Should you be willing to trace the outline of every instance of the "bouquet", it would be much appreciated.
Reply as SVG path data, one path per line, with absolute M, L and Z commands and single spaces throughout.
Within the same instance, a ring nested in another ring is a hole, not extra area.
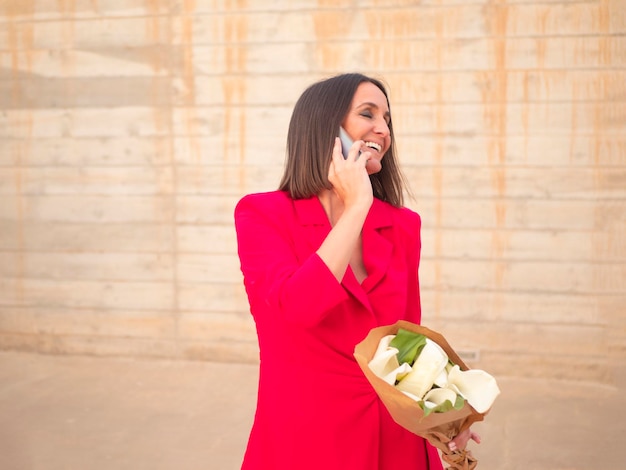
M 447 445 L 453 438 L 476 422 L 483 420 L 500 391 L 494 378 L 485 372 L 477 369 L 470 370 L 457 355 L 442 335 L 425 327 L 404 321 L 400 321 L 393 325 L 374 328 L 363 341 L 355 347 L 354 355 L 362 370 L 395 421 L 404 428 L 427 439 L 442 452 L 443 460 L 454 470 L 473 470 L 478 462 L 466 449 L 451 452 Z

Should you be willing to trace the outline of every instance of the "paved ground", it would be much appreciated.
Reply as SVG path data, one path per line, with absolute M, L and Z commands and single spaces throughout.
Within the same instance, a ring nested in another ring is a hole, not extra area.
M 256 387 L 256 365 L 34 355 L 0 351 L 0 470 L 238 470 L 254 411 Z M 616 387 L 584 383 L 497 377 L 502 393 L 485 422 L 475 425 L 483 437 L 483 444 L 470 444 L 482 470 L 626 470 L 625 436 L 626 432 L 626 412 L 624 390 L 624 374 L 620 373 Z

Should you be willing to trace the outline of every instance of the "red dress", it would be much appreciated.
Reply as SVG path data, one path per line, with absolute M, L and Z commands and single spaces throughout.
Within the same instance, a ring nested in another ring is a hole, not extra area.
M 363 228 L 363 259 L 368 276 L 360 285 L 349 267 L 340 284 L 315 252 L 332 229 L 318 197 L 293 201 L 286 192 L 277 191 L 245 196 L 235 210 L 238 249 L 245 286 L 257 330 L 260 352 L 260 374 L 256 415 L 241 470 L 440 470 L 442 466 L 437 450 L 421 438 L 401 428 L 390 417 L 353 357 L 354 346 L 362 340 L 373 327 L 390 324 L 402 319 L 416 323 L 420 321 L 418 270 L 420 250 L 420 217 L 408 209 L 398 209 L 375 198 Z

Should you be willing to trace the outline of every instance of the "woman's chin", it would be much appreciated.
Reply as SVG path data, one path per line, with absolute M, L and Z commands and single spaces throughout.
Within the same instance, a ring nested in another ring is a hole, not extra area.
M 381 161 L 373 159 L 369 159 L 366 165 L 366 169 L 369 176 L 370 175 L 380 172 L 382 168 L 382 166 Z

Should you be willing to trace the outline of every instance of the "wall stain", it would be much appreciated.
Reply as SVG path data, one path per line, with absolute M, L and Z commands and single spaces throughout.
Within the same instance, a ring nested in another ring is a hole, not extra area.
M 503 287 L 506 268 L 506 262 L 502 260 L 509 243 L 509 237 L 506 230 L 506 223 L 507 203 L 506 199 L 507 183 L 506 158 L 507 150 L 508 79 L 507 58 L 507 32 L 509 16 L 509 7 L 506 0 L 493 0 L 485 10 L 491 31 L 491 44 L 494 63 L 493 74 L 494 87 L 488 95 L 483 96 L 483 102 L 488 114 L 487 123 L 492 130 L 493 136 L 488 146 L 488 157 L 491 169 L 491 181 L 494 192 L 495 227 L 492 232 L 491 241 L 494 271 L 494 282 L 495 292 L 492 305 L 495 318 L 501 313 L 502 300 L 499 292 Z
M 316 42 L 315 40 L 316 60 L 322 70 L 338 70 L 345 61 L 344 52 L 346 46 L 338 41 L 348 36 L 350 30 L 354 19 L 354 11 L 334 10 L 328 11 L 320 9 L 312 12 Z M 317 3 L 321 6 L 327 2 L 322 1 Z
M 445 123 L 447 119 L 445 110 L 447 104 L 444 94 L 444 84 L 441 74 L 436 81 L 436 92 L 434 109 L 435 115 L 435 138 L 433 170 L 433 186 L 435 197 L 435 219 L 434 224 L 435 228 L 434 249 L 434 280 L 438 288 L 434 291 L 433 308 L 433 313 L 436 319 L 440 319 L 442 312 L 442 297 L 444 290 L 442 285 L 443 271 L 442 258 L 444 253 L 443 234 L 443 163 L 446 129 Z M 436 46 L 435 66 L 438 71 L 443 71 L 443 53 L 445 49 L 445 44 L 442 38 L 445 18 L 441 14 L 437 14 L 435 18 Z
M 164 16 L 163 12 L 167 12 L 167 0 L 146 0 L 146 8 L 145 27 L 147 42 L 150 46 L 145 53 L 149 55 L 145 58 L 152 68 L 153 74 L 151 78 L 150 90 L 153 106 L 153 118 L 156 136 L 153 140 L 153 144 L 157 153 L 166 157 L 160 161 L 169 161 L 169 166 L 158 165 L 155 169 L 156 185 L 160 194 L 177 194 L 177 167 L 174 155 L 173 109 L 171 96 L 162 97 L 163 89 L 160 84 L 162 76 L 165 72 L 171 83 L 174 76 L 171 65 L 171 48 L 175 18 L 169 14 Z M 159 211 L 163 213 L 175 213 L 174 209 L 167 211 Z M 174 201 L 170 201 L 171 206 L 175 206 Z M 174 222 L 168 219 L 167 223 Z
M 196 162 L 201 162 L 201 146 L 196 137 L 198 133 L 197 126 L 196 92 L 194 62 L 194 41 L 193 22 L 196 5 L 195 0 L 183 0 L 180 16 L 182 58 L 182 70 L 180 70 L 183 86 L 185 122 L 189 151 Z
M 241 193 L 246 189 L 247 169 L 245 154 L 246 142 L 246 101 L 247 87 L 245 75 L 247 64 L 247 57 L 248 15 L 239 12 L 247 7 L 247 0 L 227 0 L 224 5 L 227 13 L 218 20 L 222 22 L 223 34 L 214 33 L 216 43 L 222 45 L 224 52 L 224 59 L 225 73 L 220 77 L 224 99 L 224 132 L 222 144 L 222 150 L 225 163 L 223 167 L 223 179 L 229 180 L 228 164 L 230 160 L 232 140 L 236 143 L 237 152 L 238 188 Z
M 172 25 L 171 20 L 166 22 L 166 18 L 171 18 L 171 14 L 166 17 L 160 16 L 163 8 L 161 4 L 162 0 L 146 0 L 146 6 L 147 14 L 145 20 L 146 35 L 149 40 L 152 47 L 149 49 L 152 51 L 147 58 L 156 74 L 161 72 L 165 65 L 163 62 L 163 55 L 159 53 L 162 48 L 158 46 L 167 44 L 171 44 L 171 29 Z
M 169 96 L 164 99 L 161 95 L 163 89 L 159 85 L 161 75 L 166 72 L 170 80 L 173 78 L 169 62 L 161 51 L 164 45 L 171 43 L 173 26 L 172 21 L 161 16 L 163 8 L 161 4 L 163 0 L 146 0 L 146 6 L 147 14 L 145 18 L 145 31 L 149 46 L 146 51 L 147 55 L 145 59 L 152 69 L 153 73 L 151 83 L 151 94 L 154 105 L 154 120 L 157 136 L 167 134 L 171 143 L 173 133 L 172 112 L 172 100 Z M 172 156 L 172 147 L 170 143 L 160 147 L 159 151 L 170 156 L 170 163 Z
M 619 200 L 619 195 L 625 186 L 624 176 L 614 175 L 619 180 L 616 184 L 609 181 L 612 169 L 606 166 L 604 144 L 611 131 L 613 118 L 618 122 L 624 123 L 624 105 L 619 102 L 615 103 L 609 98 L 607 84 L 614 55 L 612 49 L 614 37 L 611 33 L 611 7 L 620 8 L 617 2 L 612 3 L 608 0 L 600 0 L 597 5 L 597 20 L 602 36 L 598 38 L 598 66 L 602 68 L 598 73 L 603 79 L 597 83 L 593 97 L 593 112 L 592 127 L 593 143 L 592 156 L 594 193 L 597 197 L 594 212 L 593 230 L 589 236 L 594 259 L 610 261 L 603 263 L 594 263 L 590 273 L 593 292 L 602 292 L 611 291 L 616 294 L 624 291 L 626 284 L 624 276 L 614 276 L 615 270 L 612 261 L 623 259 L 626 252 L 626 243 L 623 236 L 626 225 L 623 218 L 624 202 Z M 623 309 L 617 308 L 613 302 L 603 302 L 603 298 L 597 298 L 596 304 L 597 316 L 602 324 L 607 325 L 619 324 Z M 606 341 L 607 352 L 618 349 L 612 341 Z M 617 199 L 611 201 L 603 198 L 616 195 Z M 617 111 L 618 116 L 612 116 L 613 111 Z M 614 335 L 615 340 L 619 340 L 619 335 Z
M 73 48 L 75 35 L 74 28 L 73 14 L 76 8 L 76 0 L 57 0 L 58 9 L 63 20 L 62 34 L 63 38 L 62 44 L 67 48 Z
M 76 9 L 75 0 L 57 0 L 57 9 L 60 15 L 60 21 L 62 32 L 62 50 L 75 50 L 75 7 Z M 73 79 L 75 75 L 75 61 L 63 60 L 60 65 L 65 76 L 61 79 L 62 85 L 62 97 L 58 102 L 58 106 L 66 107 L 71 101 L 71 97 L 76 96 L 75 83 L 77 82 Z
M 530 89 L 533 79 L 533 75 L 527 71 L 523 71 L 523 75 L 522 88 L 523 92 L 522 101 L 522 122 L 524 138 L 524 142 L 523 157 L 525 161 L 528 159 L 529 125 L 531 93 Z
M 580 88 L 579 84 L 575 82 L 573 85 L 572 90 L 571 107 L 572 105 L 571 114 L 571 126 L 569 139 L 570 145 L 570 162 L 573 163 L 575 159 L 575 150 L 577 138 L 578 122 L 578 106 L 580 93 L 579 88 Z
M 20 85 L 20 76 L 25 72 L 31 72 L 33 63 L 35 0 L 24 0 L 20 2 L 6 2 L 4 6 L 4 12 L 6 20 L 8 46 L 11 56 L 12 96 L 10 101 L 13 109 L 9 114 L 9 126 L 15 130 L 14 138 L 16 142 L 14 148 L 13 163 L 15 202 L 16 247 L 14 251 L 15 259 L 15 274 L 14 293 L 16 302 L 22 304 L 25 299 L 25 218 L 27 206 L 24 194 L 24 181 L 27 162 L 31 157 L 31 146 L 34 123 L 32 111 L 24 107 L 24 98 Z

